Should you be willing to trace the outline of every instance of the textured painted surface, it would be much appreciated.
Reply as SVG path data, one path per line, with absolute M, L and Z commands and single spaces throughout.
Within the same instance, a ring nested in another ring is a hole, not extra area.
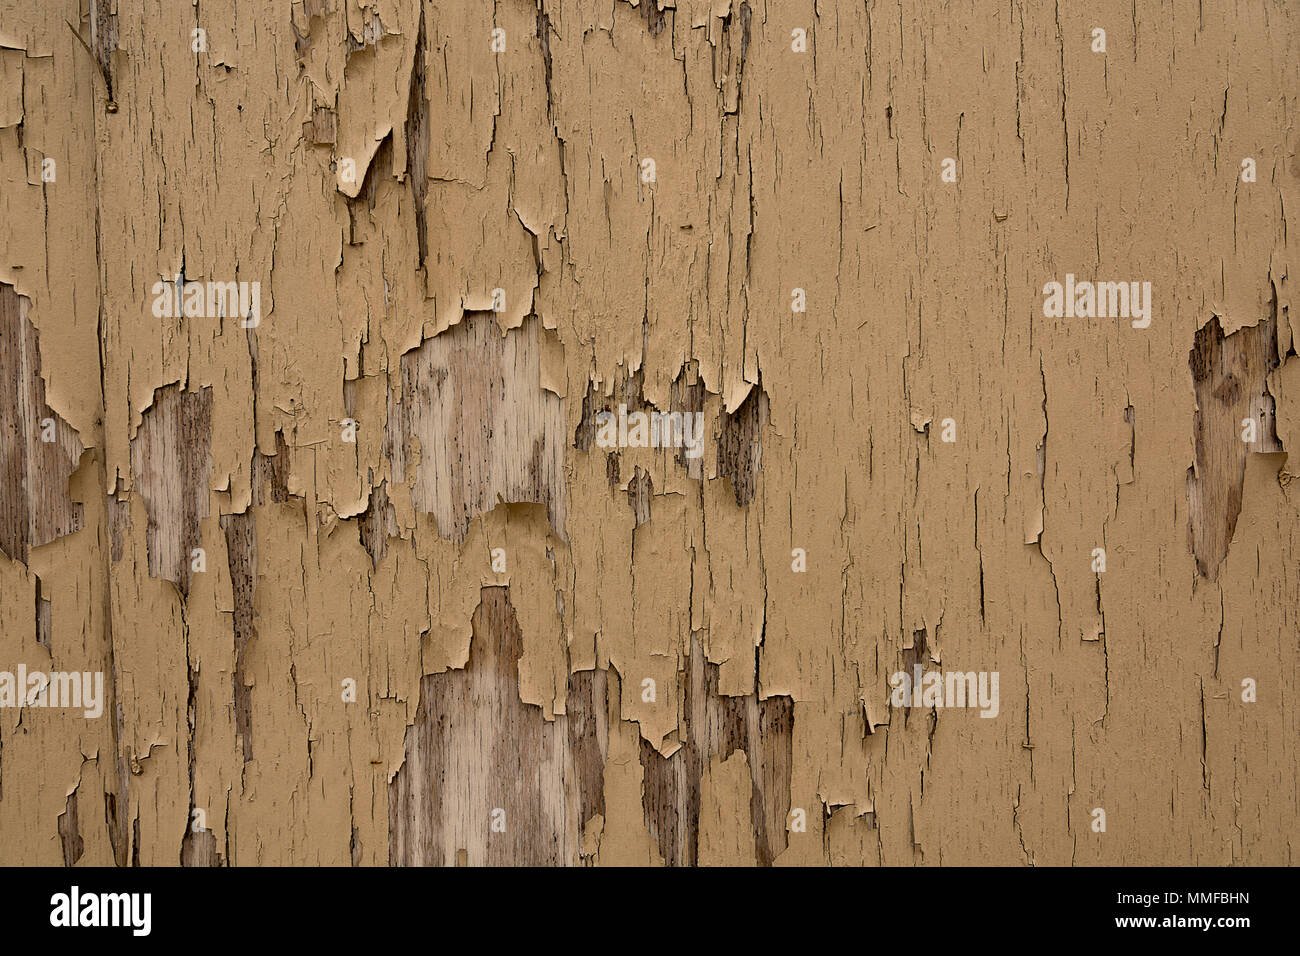
M 1300 509 L 1289 454 L 1300 442 L 1300 383 L 1288 269 L 1300 184 L 1300 10 L 1284 0 L 1093 4 L 655 0 L 309 0 L 280 4 L 0 0 L 0 669 L 104 673 L 103 710 L 0 706 L 0 862 L 30 864 L 896 864 L 1295 863 L 1299 810 Z M 1151 321 L 1046 315 L 1044 284 L 1080 280 L 1151 282 Z M 891 701 L 891 675 L 911 669 L 998 673 L 999 712 Z M 607 447 L 601 414 L 702 415 L 702 455 L 674 447 Z M 259 283 L 257 305 L 156 309 L 156 283 Z

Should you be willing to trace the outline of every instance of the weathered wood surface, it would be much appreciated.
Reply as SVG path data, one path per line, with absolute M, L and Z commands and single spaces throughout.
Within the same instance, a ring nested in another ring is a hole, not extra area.
M 1300 199 L 1300 9 L 1288 2 L 1090 5 L 608 0 L 308 0 L 278 5 L 0 1 L 0 668 L 104 674 L 97 716 L 72 707 L 0 707 L 0 864 L 1255 864 L 1296 862 L 1300 518 L 1291 452 L 1300 442 L 1300 376 L 1289 272 Z M 1052 314 L 1049 287 L 1079 281 L 1150 283 L 1149 315 Z M 996 712 L 894 695 L 894 677 L 914 670 L 999 676 Z M 699 415 L 698 454 L 669 438 Z

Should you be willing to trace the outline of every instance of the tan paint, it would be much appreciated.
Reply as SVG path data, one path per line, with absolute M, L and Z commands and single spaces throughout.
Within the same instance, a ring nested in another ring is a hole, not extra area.
M 301 0 L 272 13 L 223 0 L 200 4 L 0 3 L 0 509 L 0 668 L 103 671 L 107 701 L 100 719 L 66 709 L 0 709 L 0 864 L 904 864 L 1293 863 L 1299 521 L 1289 450 L 1300 438 L 1290 267 L 1300 171 L 1293 117 L 1300 65 L 1295 4 L 945 6 L 793 2 Z M 1066 277 L 1152 283 L 1152 321 L 1047 317 L 1042 287 Z M 916 669 L 1000 674 L 999 712 L 891 703 L 891 674 Z M 701 413 L 705 453 L 598 444 L 597 415 Z M 176 280 L 260 283 L 260 322 L 231 314 L 155 315 L 153 285 Z M 1260 420 L 1258 443 L 1240 441 L 1243 417 Z M 55 421 L 56 442 L 40 443 L 37 417 Z M 1093 27 L 1107 29 L 1107 53 L 1090 50 Z

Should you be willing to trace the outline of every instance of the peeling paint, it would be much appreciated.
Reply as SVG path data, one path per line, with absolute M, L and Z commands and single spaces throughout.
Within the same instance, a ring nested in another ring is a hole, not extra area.
M 0 706 L 0 863 L 57 865 L 567 865 L 1259 864 L 1295 862 L 1300 519 L 1289 449 L 1300 441 L 1300 370 L 1289 268 L 1300 168 L 1293 99 L 1300 82 L 1300 10 L 1282 1 L 1181 10 L 820 2 L 300 0 L 273 10 L 223 2 L 0 4 L 0 569 L 0 668 L 104 673 L 105 714 Z M 1045 309 L 1043 288 L 1072 274 L 1150 283 L 1150 322 Z M 891 702 L 891 675 L 912 670 L 1000 674 L 998 717 L 959 706 Z M 599 419 L 619 411 L 701 417 L 703 454 L 647 441 L 598 442 Z M 155 283 L 259 283 L 259 309 L 152 308 Z

